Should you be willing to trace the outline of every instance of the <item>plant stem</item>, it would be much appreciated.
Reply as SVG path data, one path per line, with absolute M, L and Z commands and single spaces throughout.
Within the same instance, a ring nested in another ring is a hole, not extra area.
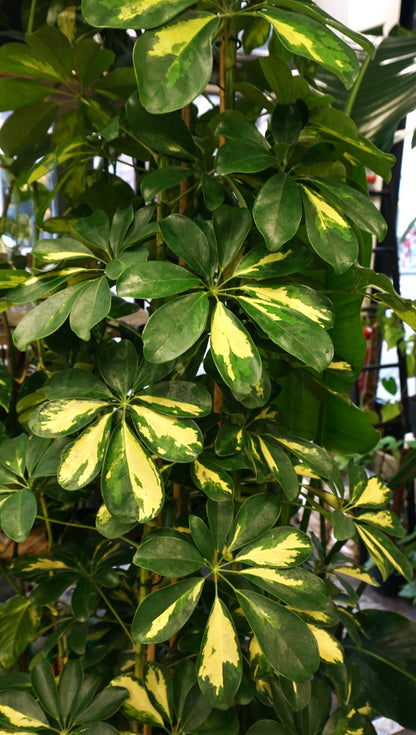
M 40 503 L 44 517 L 45 526 L 48 540 L 48 551 L 51 551 L 54 543 L 52 529 L 51 524 L 48 513 L 48 510 L 44 494 L 42 491 L 40 494 Z
M 133 647 L 134 645 L 134 641 L 132 637 L 130 632 L 105 594 L 99 586 L 95 583 L 93 579 L 90 581 L 92 581 L 99 595 L 100 595 L 110 611 L 130 641 Z
M 31 0 L 31 4 L 30 9 L 28 24 L 27 32 L 32 33 L 34 29 L 35 14 L 36 12 L 37 0 Z
M 350 117 L 358 93 L 369 64 L 372 59 L 368 53 L 363 63 L 360 70 L 359 74 L 352 88 L 348 99 L 344 109 L 344 113 Z

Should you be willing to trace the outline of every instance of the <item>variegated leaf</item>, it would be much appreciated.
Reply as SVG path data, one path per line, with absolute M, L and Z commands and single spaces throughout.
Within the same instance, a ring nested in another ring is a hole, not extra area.
M 323 260 L 331 265 L 337 274 L 341 274 L 348 270 L 357 260 L 359 251 L 358 241 L 353 228 L 340 212 L 322 196 L 316 192 L 302 186 L 301 191 L 304 208 L 306 228 L 310 242 L 314 250 Z
M 225 383 L 232 389 L 241 394 L 248 394 L 261 378 L 262 370 L 261 360 L 255 344 L 242 324 L 233 313 L 218 301 L 214 311 L 211 327 L 211 351 L 216 366 Z
M 261 328 L 269 338 L 280 347 L 303 362 L 320 372 L 327 368 L 333 358 L 334 350 L 332 342 L 326 331 L 309 318 L 298 312 L 269 300 L 263 300 L 254 296 L 242 296 L 237 299 L 244 310 Z
M 204 492 L 210 500 L 218 501 L 222 501 L 229 497 L 233 497 L 234 489 L 232 478 L 227 471 L 217 466 L 207 458 L 202 457 L 194 462 L 191 468 L 191 472 L 192 478 L 198 488 Z
M 409 560 L 395 545 L 385 534 L 377 529 L 365 527 L 357 523 L 356 529 L 367 549 L 381 573 L 384 581 L 395 570 L 404 576 L 409 583 L 413 578 L 413 570 Z
M 231 705 L 241 680 L 242 672 L 241 654 L 238 639 L 232 619 L 224 603 L 216 596 L 203 637 L 197 664 L 197 674 L 200 688 L 204 696 L 212 706 L 221 709 L 228 709 Z
M 288 500 L 295 500 L 299 492 L 299 481 L 295 470 L 288 456 L 275 439 L 271 436 L 258 437 L 259 447 L 270 471 L 275 478 L 280 483 L 285 494 Z
M 282 248 L 276 252 L 272 252 L 263 245 L 260 245 L 252 249 L 239 261 L 234 272 L 234 276 L 245 278 L 262 279 L 282 276 L 296 272 L 307 266 L 312 257 L 308 248 L 300 241 L 295 240 L 282 246 Z
M 395 513 L 387 509 L 370 511 L 366 513 L 362 513 L 354 519 L 361 524 L 363 522 L 369 525 L 377 527 L 383 530 L 391 536 L 401 538 L 406 535 L 406 530 Z
M 167 722 L 172 722 L 173 712 L 173 691 L 172 680 L 167 669 L 155 662 L 149 662 L 145 665 L 144 672 L 144 682 L 151 699 L 162 716 Z
M 176 21 L 159 29 L 147 32 L 139 36 L 134 49 L 133 60 L 142 104 L 149 112 L 157 114 L 177 110 L 191 102 L 206 86 L 210 79 L 212 68 L 212 56 L 211 39 L 218 26 L 219 21 L 213 14 L 189 12 Z
M 319 654 L 316 640 L 302 619 L 290 610 L 259 594 L 250 590 L 237 590 L 236 594 L 245 615 L 258 641 L 260 647 L 265 657 L 272 667 L 280 674 L 294 681 L 303 681 L 309 678 L 319 667 Z
M 359 567 L 354 566 L 337 566 L 331 570 L 335 575 L 339 574 L 345 576 L 350 577 L 366 584 L 369 584 L 378 588 L 379 584 L 371 574 L 365 571 Z
M 87 21 L 93 26 L 99 27 L 122 28 L 140 28 L 147 29 L 156 27 L 168 21 L 193 4 L 191 0 L 128 0 L 122 4 L 117 0 L 82 0 L 82 12 Z
M 341 79 L 347 88 L 351 87 L 359 72 L 359 65 L 357 57 L 353 50 L 338 36 L 328 29 L 324 24 L 302 14 L 273 8 L 259 15 L 268 19 L 282 44 L 296 55 L 310 59 L 332 72 Z
M 189 578 L 162 588 L 151 593 L 143 600 L 137 609 L 132 624 L 132 634 L 134 639 L 142 643 L 156 643 L 166 641 L 182 627 L 191 615 L 199 599 L 205 580 L 200 578 Z
M 251 566 L 266 566 L 271 567 L 286 568 L 298 565 L 302 563 L 309 558 L 312 552 L 312 548 L 308 536 L 304 533 L 296 529 L 289 526 L 282 526 L 272 529 L 258 540 L 243 549 L 236 557 L 236 561 L 245 563 Z
M 286 436 L 278 435 L 275 439 L 292 453 L 299 458 L 314 472 L 319 476 L 329 481 L 335 485 L 338 490 L 343 490 L 343 482 L 338 468 L 332 457 L 321 447 L 309 441 Z
M 124 687 L 128 692 L 128 696 L 122 704 L 121 709 L 127 716 L 137 722 L 154 726 L 163 726 L 163 719 L 159 713 L 150 701 L 145 686 L 136 678 L 131 675 L 121 674 L 111 681 L 110 686 Z
M 77 490 L 87 485 L 98 473 L 101 467 L 109 437 L 112 415 L 107 413 L 86 429 L 75 441 L 65 448 L 61 456 L 61 462 L 57 476 L 59 484 L 67 490 Z
M 290 312 L 294 312 L 302 316 L 323 328 L 328 329 L 333 325 L 334 318 L 332 304 L 327 297 L 307 286 L 295 284 L 288 284 L 278 287 L 275 285 L 262 284 L 260 285 L 246 285 L 243 287 L 245 292 L 263 301 L 272 303 L 281 308 Z
M 5 698 L 5 693 L 0 696 L 0 721 L 4 723 L 14 730 L 25 729 L 33 733 L 39 729 L 43 729 L 47 723 L 46 719 L 43 721 L 27 714 L 25 714 L 2 702 Z
M 104 461 L 101 484 L 101 488 L 104 501 L 111 514 L 126 521 L 137 521 L 143 523 L 155 517 L 161 509 L 164 499 L 164 492 L 161 478 L 153 462 L 126 423 L 123 421 L 115 427 L 111 436 Z
M 55 263 L 64 260 L 87 258 L 91 260 L 93 256 L 90 250 L 80 242 L 70 237 L 62 237 L 58 239 L 47 239 L 45 238 L 39 239 L 32 251 L 35 256 L 43 261 Z
M 133 424 L 143 440 L 152 451 L 163 459 L 184 463 L 193 461 L 203 449 L 202 435 L 198 426 L 190 419 L 181 420 L 173 416 L 164 415 L 144 406 L 131 405 L 130 408 Z
M 356 508 L 360 507 L 367 508 L 381 508 L 389 502 L 392 496 L 392 492 L 384 482 L 377 475 L 370 478 L 360 494 L 353 493 L 351 508 Z
M 184 418 L 189 417 L 199 417 L 208 415 L 211 411 L 212 403 L 211 397 L 207 390 L 204 386 L 189 382 L 181 381 L 171 381 L 167 382 L 160 382 L 141 392 L 135 395 L 135 401 L 148 406 L 159 413 L 169 415 L 176 416 Z
M 300 610 L 304 609 L 308 610 L 325 609 L 327 602 L 327 593 L 324 581 L 312 573 L 300 567 L 289 569 L 277 569 L 265 567 L 254 567 L 243 570 L 242 574 L 259 587 L 280 599 L 292 607 Z
M 231 527 L 227 546 L 229 551 L 237 549 L 253 541 L 272 528 L 280 516 L 281 508 L 281 501 L 277 496 L 271 493 L 258 493 L 248 497 L 240 507 L 235 517 Z
M 113 517 L 106 506 L 102 504 L 99 509 L 96 516 L 96 528 L 99 533 L 106 538 L 115 539 L 129 532 L 137 523 L 128 521 L 126 522 L 121 521 Z
M 312 624 L 308 624 L 308 628 L 312 633 L 318 645 L 320 658 L 327 663 L 334 664 L 339 664 L 343 663 L 344 658 L 342 646 L 336 638 L 327 631 Z
M 37 436 L 50 437 L 59 437 L 68 435 L 82 428 L 91 421 L 104 409 L 108 409 L 108 403 L 102 400 L 72 399 L 73 400 L 59 399 L 61 400 L 50 401 L 43 405 L 34 413 L 29 421 L 29 425 L 32 432 Z

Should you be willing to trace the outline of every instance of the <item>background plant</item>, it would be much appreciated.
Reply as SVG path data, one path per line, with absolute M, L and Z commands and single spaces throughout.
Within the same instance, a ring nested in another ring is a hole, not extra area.
M 385 579 L 395 569 L 411 583 L 413 566 L 394 541 L 407 533 L 390 509 L 391 489 L 350 461 L 346 483 L 331 453 L 349 456 L 370 452 L 380 438 L 363 413 L 349 401 L 349 392 L 361 371 L 365 350 L 359 311 L 366 292 L 415 328 L 414 304 L 397 296 L 388 278 L 369 269 L 373 236 L 384 237 L 385 222 L 367 196 L 365 166 L 388 180 L 393 159 L 361 135 L 350 116 L 335 107 L 316 81 L 318 66 L 357 93 L 361 66 L 354 49 L 334 29 L 371 56 L 374 47 L 310 3 L 293 0 L 265 3 L 148 2 L 138 12 L 136 4 L 84 0 L 82 7 L 33 5 L 27 35 L 0 48 L 1 89 L 4 108 L 12 111 L 0 131 L 10 187 L 2 222 L 7 229 L 9 202 L 30 192 L 35 212 L 32 247 L 26 265 L 3 261 L 0 276 L 4 325 L 10 341 L 0 396 L 5 429 L 0 447 L 0 519 L 11 546 L 23 544 L 34 527 L 45 526 L 47 551 L 4 561 L 4 574 L 16 593 L 0 610 L 0 662 L 6 672 L 0 692 L 0 715 L 5 728 L 17 731 L 89 732 L 284 733 L 374 732 L 370 719 L 374 709 L 414 729 L 413 648 L 405 661 L 396 655 L 405 634 L 407 651 L 416 634 L 414 625 L 391 613 L 357 612 L 361 588 L 376 581 L 343 551 L 347 539 L 361 540 Z M 196 102 L 212 78 L 219 85 L 208 112 L 200 113 Z M 7 309 L 28 304 L 33 305 L 11 334 Z M 124 319 L 143 304 L 150 315 L 144 327 Z M 379 687 L 398 669 L 393 698 Z M 68 691 L 90 695 L 73 711 Z M 122 161 L 133 171 L 128 184 L 119 174 Z M 267 42 L 268 56 L 249 55 Z M 60 206 L 54 217 L 49 209 L 59 196 Z M 140 29 L 132 49 L 130 28 Z M 385 641 L 394 629 L 395 649 Z M 245 55 L 236 53 L 240 37 Z

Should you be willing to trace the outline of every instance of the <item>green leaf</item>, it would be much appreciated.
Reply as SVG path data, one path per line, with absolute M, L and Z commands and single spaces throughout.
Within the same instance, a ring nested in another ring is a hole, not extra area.
M 226 424 L 224 423 L 219 425 L 215 445 L 215 452 L 220 457 L 233 455 L 243 449 L 245 444 L 245 439 L 244 430 L 239 425 Z
M 140 443 L 124 421 L 115 427 L 111 435 L 104 461 L 101 483 L 101 488 L 104 501 L 111 514 L 126 521 L 137 521 L 143 523 L 156 517 L 162 507 L 164 499 L 164 492 L 161 478 L 152 460 L 143 449 Z
M 190 514 L 188 518 L 191 535 L 194 542 L 199 551 L 205 559 L 211 560 L 214 556 L 214 548 L 210 532 L 204 521 L 197 515 Z
M 413 578 L 413 569 L 409 560 L 383 532 L 375 528 L 367 528 L 356 522 L 355 527 L 374 562 L 379 569 L 384 581 L 395 570 L 405 577 L 409 584 Z
M 48 60 L 34 53 L 27 44 L 20 43 L 6 43 L 1 47 L 0 56 L 0 67 L 1 71 L 8 75 L 14 75 L 26 77 L 33 77 L 42 81 L 47 80 L 55 82 L 62 82 L 62 77 L 53 64 L 49 63 Z
M 301 610 L 325 610 L 328 602 L 326 586 L 323 580 L 316 575 L 300 567 L 289 569 L 275 569 L 264 567 L 255 567 L 244 569 L 242 573 L 249 581 L 286 603 L 291 607 Z
M 206 508 L 211 533 L 215 548 L 218 551 L 222 550 L 224 544 L 232 523 L 234 512 L 234 502 L 230 499 L 219 502 L 208 500 Z
M 112 416 L 108 414 L 100 418 L 90 426 L 73 442 L 66 446 L 61 456 L 61 461 L 57 475 L 57 479 L 60 485 L 67 490 L 77 490 L 87 485 L 99 473 L 103 460 L 110 432 Z
M 46 397 L 50 400 L 60 400 L 64 394 L 66 399 L 96 399 L 107 400 L 113 398 L 112 394 L 108 389 L 103 382 L 86 370 L 76 368 L 65 369 L 53 375 L 48 383 L 46 390 Z
M 165 304 L 154 312 L 148 321 L 143 332 L 144 357 L 148 360 L 155 363 L 163 363 L 178 357 L 188 350 L 199 338 L 205 329 L 209 310 L 209 300 L 207 294 L 203 292 L 190 294 L 180 297 Z
M 356 733 L 360 732 L 363 735 L 374 735 L 375 730 L 367 718 L 363 717 L 359 712 L 349 705 L 343 705 L 335 710 L 328 719 L 325 727 L 323 731 L 323 735 L 347 735 L 352 732 Z
M 76 701 L 83 682 L 83 671 L 80 659 L 71 659 L 65 664 L 60 674 L 58 688 L 59 708 L 64 722 L 68 719 L 71 713 L 73 706 Z
M 251 566 L 265 566 L 283 568 L 288 568 L 301 564 L 309 558 L 312 552 L 312 548 L 308 536 L 302 532 L 290 526 L 281 526 L 272 529 L 264 534 L 257 540 L 247 546 L 239 552 L 236 557 L 236 561 L 247 564 Z
M 233 497 L 234 491 L 234 486 L 232 478 L 229 473 L 219 467 L 213 462 L 203 456 L 195 461 L 191 467 L 191 476 L 196 486 L 205 493 L 210 500 L 215 501 L 222 501 L 227 497 Z
M 307 188 L 302 186 L 301 190 L 305 216 L 306 229 L 311 244 L 316 253 L 326 262 L 332 266 L 337 274 L 343 273 L 351 267 L 357 260 L 359 252 L 358 241 L 353 229 L 346 219 L 342 216 L 339 210 L 327 201 L 327 199 Z
M 271 473 L 280 484 L 288 500 L 292 501 L 296 499 L 299 492 L 299 483 L 297 475 L 289 458 L 275 439 L 271 436 L 265 436 L 263 437 L 258 437 L 259 447 L 262 454 Z
M 36 499 L 32 491 L 25 488 L 21 488 L 8 497 L 2 504 L 0 508 L 1 525 L 4 533 L 10 538 L 17 543 L 24 541 L 28 536 L 31 530 L 35 520 L 37 511 L 37 504 Z
M 102 209 L 96 209 L 90 216 L 77 220 L 75 225 L 77 233 L 87 242 L 103 253 L 109 254 L 108 245 L 109 247 L 110 224 L 108 216 Z
M 82 0 L 82 12 L 88 23 L 92 26 L 129 29 L 127 28 L 141 28 L 146 29 L 153 28 L 167 22 L 192 4 L 191 0 L 139 0 L 127 0 L 122 7 L 114 0 Z
M 251 218 L 249 210 L 234 207 L 224 204 L 215 210 L 213 216 L 213 226 L 217 244 L 219 259 L 219 264 L 222 269 L 226 268 L 234 258 L 242 247 L 251 227 Z
M 136 551 L 132 561 L 136 566 L 145 568 L 157 574 L 170 578 L 180 578 L 197 571 L 204 566 L 204 560 L 190 540 L 185 539 L 183 535 L 170 529 L 168 534 L 162 529 L 145 538 Z
M 180 293 L 202 285 L 200 279 L 191 272 L 180 266 L 169 262 L 151 261 L 134 264 L 124 270 L 117 282 L 117 292 L 120 297 L 131 296 L 142 299 L 162 298 Z
M 58 699 L 58 693 L 52 668 L 49 662 L 45 659 L 40 659 L 33 668 L 31 674 L 31 685 L 43 709 L 51 715 L 54 719 L 58 720 L 60 716 L 60 709 Z
M 296 234 L 302 217 L 302 205 L 298 186 L 290 174 L 279 172 L 268 178 L 261 188 L 254 203 L 253 216 L 257 227 L 265 239 L 267 248 L 271 251 L 277 251 Z
M 342 80 L 347 88 L 351 87 L 359 73 L 359 63 L 354 51 L 340 38 L 322 24 L 302 14 L 272 8 L 261 14 L 271 23 L 273 28 L 282 44 L 296 55 L 310 59 L 332 72 Z
M 350 186 L 340 181 L 314 178 L 310 180 L 325 196 L 360 228 L 371 233 L 376 236 L 378 240 L 382 241 L 386 235 L 387 227 L 386 221 L 376 206 L 367 196 L 357 189 Z
M 392 719 L 410 730 L 416 730 L 416 714 L 413 704 L 416 693 L 416 626 L 415 622 L 395 612 L 384 610 L 362 610 L 357 615 L 361 640 L 359 649 L 348 640 L 345 646 L 346 654 L 351 662 L 357 664 L 362 674 L 362 682 L 371 705 L 379 714 Z
M 120 209 L 115 212 L 110 229 L 109 238 L 109 242 L 112 252 L 117 255 L 122 249 L 128 231 L 134 220 L 132 205 L 131 204 L 124 209 Z
M 207 416 L 211 412 L 212 404 L 211 396 L 203 385 L 184 381 L 174 380 L 176 381 L 160 382 L 135 395 L 135 402 L 149 406 L 154 410 L 167 415 L 182 417 L 196 417 Z
M 225 137 L 233 141 L 239 141 L 242 145 L 248 141 L 262 147 L 266 152 L 270 152 L 270 145 L 262 134 L 255 125 L 243 117 L 239 112 L 227 110 L 223 115 L 215 130 L 215 135 Z
M 291 150 L 296 144 L 299 138 L 300 133 L 306 122 L 307 114 L 302 102 L 297 101 L 295 104 L 286 104 L 279 102 L 274 107 L 271 119 L 271 129 L 275 140 L 278 145 L 284 144 L 289 147 L 288 155 Z
M 130 412 L 134 426 L 145 444 L 156 454 L 163 459 L 171 461 L 184 463 L 192 461 L 200 454 L 203 448 L 203 439 L 199 427 L 189 419 L 182 420 L 173 416 L 164 415 L 144 406 L 138 406 L 130 405 Z
M 264 170 L 276 165 L 277 161 L 274 155 L 262 145 L 256 142 L 239 139 L 225 142 L 219 149 L 215 161 L 215 169 L 218 174 L 222 176 L 235 173 L 256 173 Z
M 0 365 L 0 406 L 7 412 L 9 411 L 10 403 L 12 395 L 13 385 L 13 381 L 11 375 L 7 369 L 4 365 Z
M 179 214 L 172 214 L 160 221 L 159 225 L 162 236 L 168 246 L 178 257 L 182 259 L 197 273 L 203 277 L 209 277 L 212 273 L 213 269 L 213 265 L 211 261 L 209 244 L 205 235 L 195 222 L 183 215 Z
M 240 683 L 242 675 L 242 663 L 239 642 L 232 619 L 224 603 L 216 596 L 204 633 L 197 664 L 197 673 L 200 689 L 211 706 L 221 709 L 227 709 L 231 706 Z
M 141 723 L 150 725 L 159 726 L 163 724 L 162 718 L 151 702 L 145 687 L 133 675 L 122 674 L 113 679 L 110 686 L 117 686 L 125 688 L 128 692 L 128 696 L 122 703 L 122 711 L 130 718 Z
M 3 124 L 0 130 L 0 145 L 6 155 L 11 157 L 20 154 L 39 140 L 42 140 L 46 135 L 50 126 L 53 122 L 60 107 L 55 102 L 47 101 L 41 102 L 33 102 L 22 107 L 8 117 Z
M 111 309 L 111 292 L 106 278 L 102 277 L 87 282 L 77 293 L 76 298 L 72 306 L 70 316 L 70 327 L 79 337 L 85 341 L 89 340 L 91 336 L 91 328 L 107 317 Z
M 211 327 L 211 353 L 216 366 L 225 383 L 234 390 L 244 395 L 250 392 L 253 386 L 257 384 L 260 379 L 262 371 L 261 359 L 254 343 L 247 331 L 237 317 L 219 301 L 214 310 Z
M 355 527 L 354 522 L 339 509 L 335 509 L 331 516 L 331 520 L 333 527 L 333 531 L 334 535 L 337 540 L 344 540 L 352 538 L 355 534 Z
M 281 510 L 281 503 L 277 496 L 267 493 L 260 493 L 247 497 L 239 509 L 235 517 L 230 530 L 228 544 L 228 550 L 235 550 L 255 540 L 270 530 L 279 518 Z
M 103 378 L 113 391 L 125 399 L 137 375 L 138 369 L 138 357 L 136 349 L 131 341 L 126 339 L 117 343 L 113 343 L 107 346 L 100 355 L 98 364 L 100 372 Z
M 133 62 L 137 78 L 141 102 L 149 112 L 156 114 L 174 111 L 188 104 L 203 91 L 210 79 L 212 68 L 212 58 L 211 39 L 218 27 L 219 21 L 215 16 L 207 13 L 188 12 L 175 21 L 157 30 L 142 34 L 136 42 L 133 55 Z
M 183 160 L 192 161 L 196 156 L 196 149 L 191 135 L 179 112 L 173 112 L 165 114 L 151 114 L 140 104 L 137 92 L 129 97 L 126 104 L 126 113 L 129 126 L 138 139 L 151 149 L 166 155 Z
M 339 489 L 343 489 L 343 482 L 338 467 L 333 459 L 325 449 L 311 442 L 302 439 L 287 436 L 279 435 L 274 438 L 288 450 L 304 462 L 315 473 L 329 481 Z
M 247 735 L 289 735 L 290 731 L 285 728 L 274 720 L 262 719 L 263 720 L 258 720 L 255 724 L 251 726 L 247 732 Z
M 94 400 L 60 399 L 62 400 L 51 401 L 44 404 L 30 417 L 29 424 L 31 431 L 38 436 L 51 437 L 58 437 L 70 434 L 83 427 L 95 418 L 102 409 L 108 408 L 108 404 L 104 401 L 100 400 Z
M 153 171 L 143 177 L 140 187 L 144 201 L 152 201 L 158 193 L 174 187 L 186 179 L 191 178 L 195 172 L 191 169 L 178 166 L 168 166 Z
M 216 209 L 223 203 L 225 196 L 225 190 L 224 186 L 217 177 L 209 176 L 204 172 L 201 176 L 201 184 L 205 206 L 211 211 Z
M 77 583 L 71 597 L 71 605 L 74 616 L 78 622 L 86 622 L 95 610 L 100 599 L 96 587 L 90 579 L 86 578 L 81 578 Z
M 189 578 L 162 588 L 151 593 L 143 600 L 137 609 L 132 624 L 132 634 L 134 639 L 142 643 L 157 643 L 167 640 L 182 628 L 192 613 L 199 599 L 205 579 L 197 578 Z
M 294 613 L 260 594 L 248 590 L 240 591 L 235 592 L 245 615 L 257 639 L 264 656 L 273 668 L 281 675 L 296 682 L 306 681 L 319 668 L 319 653 L 315 639 L 305 623 Z
M 26 314 L 17 326 L 12 337 L 18 350 L 24 351 L 29 343 L 38 339 L 42 339 L 50 335 L 62 326 L 68 316 L 78 294 L 83 287 L 83 284 L 75 284 L 51 296 Z
M 356 274 L 357 280 L 356 285 L 361 293 L 367 292 L 368 287 L 372 286 L 372 292 L 371 296 L 373 300 L 386 306 L 394 311 L 397 316 L 408 324 L 412 329 L 416 329 L 416 308 L 414 302 L 409 299 L 401 297 L 396 292 L 388 275 L 387 274 L 377 273 L 370 269 L 357 266 Z
M 1 604 L 0 611 L 0 664 L 7 669 L 13 665 L 35 635 L 40 621 L 40 612 L 34 608 L 28 598 L 17 596 Z
M 17 109 L 25 105 L 43 100 L 47 97 L 51 96 L 51 88 L 47 85 L 42 83 L 38 83 L 33 80 L 29 80 L 14 78 L 2 78 L 0 81 L 0 112 L 5 112 Z
M 90 704 L 77 715 L 77 723 L 84 724 L 89 723 L 93 723 L 97 720 L 102 719 L 106 719 L 118 711 L 124 699 L 128 696 L 128 692 L 124 688 L 118 687 L 110 687 L 100 692 Z

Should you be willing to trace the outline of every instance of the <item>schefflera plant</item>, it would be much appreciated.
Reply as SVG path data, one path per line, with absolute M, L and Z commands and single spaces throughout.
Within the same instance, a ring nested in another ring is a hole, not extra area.
M 385 578 L 393 568 L 410 578 L 411 570 L 388 536 L 401 534 L 385 485 L 369 481 L 351 464 L 349 494 L 329 450 L 350 454 L 372 449 L 379 435 L 347 396 L 363 365 L 365 346 L 360 320 L 361 299 L 371 285 L 375 297 L 415 326 L 415 307 L 396 295 L 389 280 L 370 271 L 371 236 L 384 237 L 385 223 L 366 193 L 365 165 L 388 180 L 393 159 L 360 135 L 354 123 L 314 86 L 314 65 L 321 65 L 351 88 L 360 73 L 357 57 L 344 38 L 350 38 L 371 55 L 373 46 L 307 1 L 225 2 L 83 0 L 82 11 L 98 44 L 100 28 L 140 29 L 132 58 L 138 91 L 131 90 L 132 74 L 115 69 L 125 85 L 94 84 L 101 94 L 82 103 L 95 111 L 87 165 L 98 152 L 105 162 L 103 180 L 112 182 L 114 198 L 83 188 L 85 144 L 73 138 L 43 156 L 52 141 L 44 140 L 30 170 L 21 172 L 20 183 L 31 187 L 47 170 L 53 170 L 69 210 L 50 222 L 38 211 L 37 225 L 59 236 L 35 242 L 31 272 L 3 270 L 9 304 L 39 301 L 13 332 L 16 347 L 31 350 L 39 339 L 51 352 L 36 351 L 42 387 L 33 379 L 18 404 L 21 424 L 51 455 L 64 501 L 59 511 L 42 497 L 42 515 L 63 551 L 56 527 L 94 534 L 83 513 L 97 514 L 96 527 L 113 549 L 127 533 L 132 563 L 109 589 L 81 558 L 86 584 L 78 584 L 72 608 L 90 645 L 99 638 L 105 645 L 91 656 L 105 659 L 107 683 L 124 688 L 119 731 L 222 734 L 347 735 L 351 725 L 371 734 L 372 726 L 358 710 L 373 692 L 355 695 L 342 653 L 360 645 L 360 628 L 351 612 L 359 600 L 346 578 L 373 583 L 372 576 L 341 553 L 344 540 L 361 535 Z M 48 558 L 13 564 L 17 575 L 40 582 L 25 605 L 38 612 L 42 603 L 55 605 L 54 642 L 65 648 L 72 617 L 61 608 L 62 560 L 51 542 Z M 38 31 L 28 40 L 31 71 L 59 48 L 60 33 Z M 130 299 L 145 300 L 150 316 L 143 331 L 119 324 L 123 339 L 114 341 L 114 320 L 131 309 Z M 211 78 L 214 51 L 219 60 L 219 104 L 204 116 L 191 106 Z M 109 175 L 110 164 L 126 151 L 133 159 L 139 185 L 128 191 Z M 34 519 L 39 480 L 5 507 L 7 519 L 30 496 L 30 516 L 23 525 L 27 534 Z M 236 38 L 241 34 L 245 52 L 268 43 L 269 55 L 252 63 L 236 59 Z M 30 470 L 21 441 L 18 471 L 1 490 L 14 492 Z M 61 364 L 47 362 L 53 352 L 61 357 L 68 333 L 77 345 Z M 313 509 L 321 516 L 321 539 L 308 527 Z M 265 109 L 269 118 L 265 135 L 255 125 Z M 55 596 L 48 595 L 42 564 L 55 585 Z M 331 689 L 336 692 L 337 710 L 330 724 Z M 68 651 L 69 658 L 86 653 L 84 644 Z M 336 542 L 328 538 L 326 522 L 331 523 Z M 90 494 L 88 510 L 79 502 Z M 85 591 L 86 607 L 77 608 Z

